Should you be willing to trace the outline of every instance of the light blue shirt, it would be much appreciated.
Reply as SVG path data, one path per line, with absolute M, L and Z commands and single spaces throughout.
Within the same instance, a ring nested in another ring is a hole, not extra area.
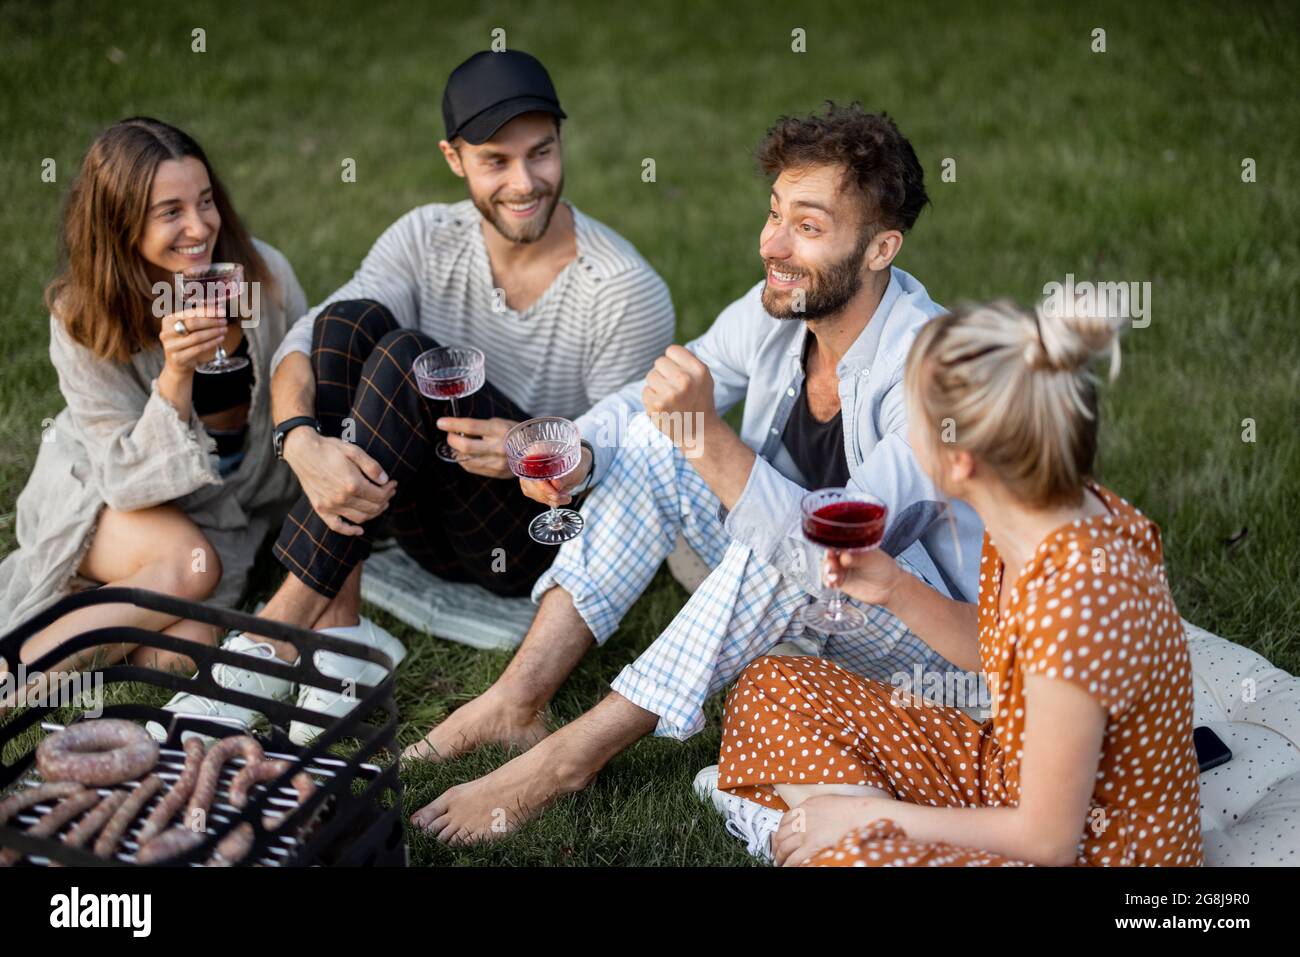
M 977 516 L 964 502 L 946 500 L 924 473 L 908 446 L 903 377 L 908 350 L 921 324 L 944 311 L 914 277 L 891 266 L 890 282 L 871 320 L 837 366 L 846 460 L 850 471 L 849 487 L 869 492 L 887 504 L 889 518 L 882 547 L 889 555 L 905 557 L 938 590 L 957 600 L 971 602 L 978 595 L 978 567 L 984 529 Z M 724 520 L 725 530 L 765 561 L 806 582 L 810 591 L 821 590 L 818 564 L 810 560 L 801 529 L 800 501 L 807 490 L 803 478 L 782 444 L 782 433 L 803 385 L 802 350 L 808 327 L 803 321 L 774 319 L 762 306 L 762 280 L 721 312 L 709 331 L 686 345 L 712 372 L 717 410 L 723 414 L 744 400 L 740 438 L 758 454 L 744 490 Z M 606 397 L 575 422 L 594 450 L 596 483 L 623 442 L 628 417 L 644 412 L 641 379 Z

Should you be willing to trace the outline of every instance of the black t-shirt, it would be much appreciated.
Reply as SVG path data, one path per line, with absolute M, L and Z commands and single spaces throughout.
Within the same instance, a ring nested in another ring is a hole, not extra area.
M 827 422 L 819 422 L 809 409 L 806 375 L 782 435 L 783 445 L 807 481 L 809 490 L 845 486 L 849 479 L 849 468 L 844 450 L 843 418 L 841 413 L 837 413 Z M 806 335 L 802 362 L 806 373 L 807 356 L 813 337 Z
M 191 401 L 196 414 L 201 416 L 230 409 L 250 402 L 254 380 L 253 363 L 250 362 L 241 369 L 217 374 L 208 374 L 196 372 L 193 381 Z M 243 335 L 239 345 L 231 355 L 248 357 L 248 339 Z

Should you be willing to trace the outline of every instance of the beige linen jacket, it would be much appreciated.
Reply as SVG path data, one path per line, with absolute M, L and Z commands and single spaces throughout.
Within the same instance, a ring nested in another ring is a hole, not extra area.
M 271 440 L 270 359 L 292 323 L 307 311 L 306 297 L 287 259 L 275 248 L 254 240 L 275 281 L 274 292 L 261 291 L 258 316 L 244 330 L 255 371 L 245 459 L 224 481 L 216 470 L 215 444 L 195 414 L 187 424 L 157 389 L 156 378 L 164 365 L 162 347 L 143 350 L 127 364 L 102 360 L 69 338 L 61 322 L 52 317 L 50 351 L 66 406 L 44 432 L 34 471 L 16 503 L 16 534 L 19 548 L 0 564 L 0 633 L 9 630 L 73 591 L 88 585 L 76 572 L 90 544 L 102 507 L 128 511 L 174 502 L 200 527 L 220 556 L 224 576 L 210 603 L 231 606 L 239 600 L 256 553 L 268 530 L 277 527 L 299 490 L 291 469 L 274 457 Z

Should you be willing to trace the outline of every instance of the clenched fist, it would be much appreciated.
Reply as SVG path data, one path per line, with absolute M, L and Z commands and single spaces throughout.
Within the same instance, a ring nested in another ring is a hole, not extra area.
M 680 447 L 687 440 L 702 433 L 705 423 L 717 417 L 713 379 L 708 366 L 687 349 L 679 345 L 671 345 L 648 374 L 642 396 L 644 405 L 656 427 Z

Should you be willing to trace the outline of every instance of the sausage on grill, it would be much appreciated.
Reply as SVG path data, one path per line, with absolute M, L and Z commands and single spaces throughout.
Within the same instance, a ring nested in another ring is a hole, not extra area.
M 157 762 L 159 747 L 143 728 L 133 722 L 121 719 L 95 719 L 76 723 L 45 738 L 37 748 L 36 763 L 38 771 L 46 782 L 75 781 L 89 787 L 110 786 L 139 777 L 152 769 Z
M 188 799 L 193 791 L 204 756 L 204 744 L 199 737 L 191 737 L 184 742 L 185 761 L 182 771 L 177 781 L 150 814 L 137 836 L 138 843 L 142 847 L 163 830 Z
M 117 810 L 129 797 L 129 793 L 124 791 L 112 791 L 107 795 L 64 836 L 64 843 L 71 847 L 80 847 L 103 828 Z
M 250 791 L 255 785 L 276 779 L 292 766 L 285 760 L 264 758 L 258 762 L 247 764 L 236 776 L 231 785 L 229 793 L 230 803 L 237 808 L 242 808 L 246 805 Z M 231 831 L 218 845 L 216 851 L 207 863 L 211 866 L 228 866 L 237 863 L 247 855 L 254 841 L 253 827 L 245 821 Z M 298 805 L 305 803 L 315 791 L 315 782 L 305 771 L 301 771 L 291 779 L 290 784 L 297 793 Z M 279 827 L 283 816 L 268 815 L 263 816 L 263 826 L 269 831 Z
M 184 826 L 176 825 L 159 834 L 137 851 L 135 862 L 142 865 L 153 864 L 172 858 L 189 850 L 201 843 L 204 839 L 204 832 L 192 830 Z
M 151 774 L 134 790 L 118 808 L 100 834 L 93 848 L 93 852 L 99 857 L 110 858 L 115 854 L 119 843 L 127 829 L 150 799 L 163 787 L 163 780 L 155 774 Z
M 222 739 L 211 747 L 203 761 L 195 787 L 187 808 L 187 817 L 192 819 L 195 810 L 208 811 L 215 796 L 222 767 L 231 758 L 242 755 L 247 766 L 256 764 L 263 759 L 263 752 L 259 743 L 249 735 L 238 735 Z
M 64 798 L 27 830 L 27 835 L 34 837 L 47 837 L 55 833 L 73 818 L 100 802 L 100 796 L 96 791 L 82 789 Z M 0 851 L 0 867 L 9 867 L 20 858 L 22 852 L 10 848 Z

